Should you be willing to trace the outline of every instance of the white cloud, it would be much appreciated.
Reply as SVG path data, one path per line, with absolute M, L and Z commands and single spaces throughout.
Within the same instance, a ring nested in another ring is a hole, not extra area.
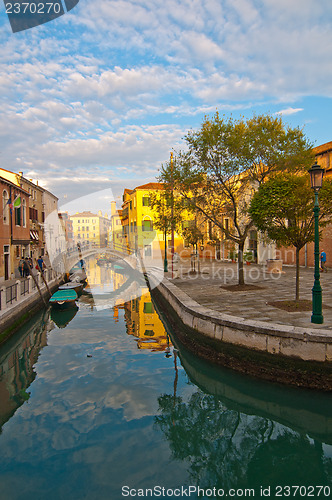
M 283 110 L 281 110 L 275 113 L 277 115 L 286 115 L 284 116 L 290 115 L 303 111 L 303 108 L 290 108 L 292 107 L 288 108 Z
M 14 170 L 34 169 L 48 185 L 55 185 L 54 172 L 63 172 L 57 187 L 60 191 L 72 174 L 82 181 L 77 183 L 82 187 L 92 178 L 103 175 L 99 169 L 107 169 L 107 175 L 135 177 L 135 169 L 145 169 L 142 174 L 153 177 L 158 165 L 168 157 L 168 151 L 179 144 L 187 129 L 198 124 L 202 116 L 218 109 L 229 112 L 265 104 L 283 103 L 280 113 L 285 116 L 297 115 L 303 109 L 295 100 L 311 94 L 332 97 L 332 66 L 329 52 L 332 45 L 332 6 L 329 0 L 258 1 L 252 0 L 166 0 L 99 0 L 97 9 L 94 2 L 81 2 L 73 15 L 63 16 L 64 20 L 8 38 L 8 29 L 1 32 L 3 70 L 0 74 L 0 82 L 2 119 L 0 123 L 0 149 L 7 168 Z M 309 117 L 302 112 L 303 120 L 309 123 Z

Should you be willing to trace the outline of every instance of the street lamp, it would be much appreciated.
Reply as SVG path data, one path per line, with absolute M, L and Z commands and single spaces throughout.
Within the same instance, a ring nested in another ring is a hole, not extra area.
M 166 228 L 164 233 L 165 243 L 165 247 L 164 252 L 165 250 L 164 265 L 164 272 L 168 272 L 168 268 L 167 253 L 167 232 Z
M 314 228 L 315 232 L 314 239 L 314 254 L 315 260 L 314 285 L 312 289 L 312 312 L 311 321 L 312 323 L 321 324 L 323 323 L 322 306 L 322 289 L 320 283 L 319 249 L 319 211 L 320 211 L 318 199 L 318 193 L 322 186 L 322 182 L 324 171 L 317 163 L 317 161 L 309 170 L 311 186 L 315 194 L 315 200 L 313 212 L 314 212 Z

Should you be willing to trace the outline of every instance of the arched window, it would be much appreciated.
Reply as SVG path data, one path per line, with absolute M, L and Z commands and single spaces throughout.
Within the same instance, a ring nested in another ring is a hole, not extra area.
M 153 222 L 151 218 L 147 216 L 143 219 L 142 224 L 142 230 L 145 231 L 153 231 Z
M 8 203 L 9 197 L 8 193 L 5 189 L 3 192 L 3 223 L 5 224 L 9 224 L 9 205 Z

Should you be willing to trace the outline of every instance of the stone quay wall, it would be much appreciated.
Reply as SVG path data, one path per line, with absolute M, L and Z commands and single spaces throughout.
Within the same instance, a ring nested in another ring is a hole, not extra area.
M 230 315 L 209 309 L 199 304 L 168 280 L 164 279 L 156 288 L 162 296 L 176 313 L 184 325 L 197 332 L 203 336 L 216 342 L 245 348 L 278 357 L 321 363 L 332 368 L 332 334 L 331 330 L 305 328 L 250 320 Z
M 9 282 L 4 282 L 0 288 L 0 344 L 4 341 L 32 316 L 37 310 L 45 306 L 41 296 L 40 291 L 43 296 L 46 303 L 48 305 L 49 293 L 45 284 L 39 272 L 33 270 L 35 281 L 31 275 L 25 279 L 10 280 Z M 50 291 L 52 293 L 58 288 L 59 284 L 63 282 L 63 274 L 49 268 L 44 270 L 44 277 Z M 35 279 L 39 287 L 40 293 L 38 290 Z

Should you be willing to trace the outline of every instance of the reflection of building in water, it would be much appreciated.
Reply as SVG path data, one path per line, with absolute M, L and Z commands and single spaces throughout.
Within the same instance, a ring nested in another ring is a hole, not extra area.
M 146 288 L 143 295 L 124 304 L 125 312 L 125 317 L 127 328 L 127 333 L 134 336 L 138 339 L 137 344 L 139 349 L 150 349 L 154 351 L 162 351 L 171 345 L 169 338 L 152 302 L 150 294 Z
M 102 265 L 97 265 L 97 262 L 99 255 L 86 259 L 86 263 L 85 267 L 87 275 L 89 286 L 98 286 L 98 289 L 103 290 L 109 292 L 117 289 L 124 284 L 127 279 L 126 275 L 121 273 L 115 272 L 110 263 L 105 263 Z
M 38 321 L 32 326 L 13 345 L 13 341 L 6 343 L 0 352 L 0 430 L 2 426 L 29 397 L 29 395 L 26 391 L 36 377 L 33 367 L 37 360 L 41 349 L 47 345 L 47 332 L 51 330 L 51 325 L 48 321 L 48 313 L 43 313 Z

